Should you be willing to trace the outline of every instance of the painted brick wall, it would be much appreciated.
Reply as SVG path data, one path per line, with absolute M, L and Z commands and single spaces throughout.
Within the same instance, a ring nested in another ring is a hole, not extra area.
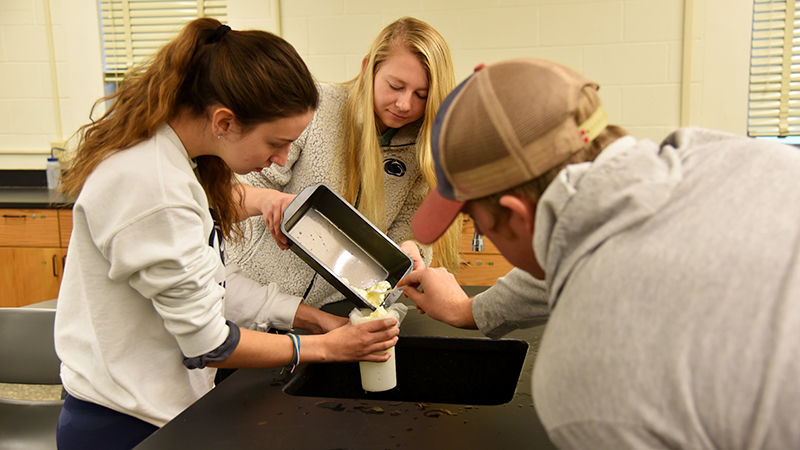
M 568 65 L 600 83 L 602 99 L 613 121 L 622 125 L 637 136 L 660 140 L 667 133 L 680 125 L 682 44 L 684 0 L 412 0 L 403 2 L 379 0 L 292 0 L 282 2 L 281 12 L 283 36 L 293 43 L 306 60 L 316 77 L 324 81 L 343 81 L 355 75 L 371 42 L 384 25 L 403 15 L 415 16 L 432 24 L 447 40 L 453 55 L 457 81 L 465 78 L 476 64 L 523 56 L 541 57 Z M 702 31 L 705 25 L 703 13 L 716 0 L 704 1 L 695 1 L 696 22 Z M 687 119 L 685 123 L 701 123 L 702 104 L 691 107 L 696 120 Z M 742 133 L 739 122 L 722 128 Z M 698 84 L 692 91 L 698 98 L 703 92 Z M 748 39 L 750 30 L 742 27 L 741 35 Z M 702 70 L 697 70 L 696 77 L 702 80 Z M 729 82 L 741 82 L 741 76 Z
M 328 81 L 342 81 L 355 76 L 369 45 L 383 26 L 402 15 L 410 15 L 429 22 L 441 32 L 452 49 L 457 81 L 465 78 L 477 63 L 522 56 L 547 58 L 568 65 L 600 83 L 603 101 L 612 119 L 638 136 L 659 139 L 679 124 L 683 6 L 683 0 L 596 0 L 592 1 L 566 0 L 452 0 L 395 2 L 363 0 L 295 0 L 282 3 L 282 35 L 297 47 L 318 79 Z
M 42 9 L 42 2 L 24 1 L 0 0 L 0 81 L 0 141 L 5 148 L 15 148 L 21 151 L 32 150 L 46 146 L 52 140 L 56 130 L 50 63 L 47 40 L 47 29 Z
M 369 45 L 382 27 L 404 14 L 427 20 L 443 34 L 452 49 L 457 80 L 465 78 L 476 64 L 521 56 L 541 57 L 564 63 L 600 82 L 602 99 L 613 121 L 629 129 L 636 136 L 658 140 L 681 124 L 706 126 L 744 135 L 747 100 L 751 1 L 710 0 L 403 0 L 228 0 L 229 23 L 235 28 L 259 28 L 280 33 L 298 49 L 317 78 L 324 81 L 342 81 L 355 76 Z M 42 168 L 51 141 L 68 138 L 87 118 L 92 103 L 102 95 L 100 43 L 97 22 L 97 0 L 0 0 L 0 168 Z M 47 41 L 44 2 L 51 6 L 62 132 L 58 137 Z M 689 3 L 690 43 L 690 60 L 683 61 L 684 9 Z M 689 96 L 681 97 L 682 63 L 691 63 Z
M 66 140 L 83 124 L 89 121 L 89 112 L 93 102 L 103 95 L 100 41 L 96 0 L 0 0 L 0 169 L 43 169 L 49 152 L 51 143 Z M 59 95 L 56 101 L 50 63 L 51 59 L 48 35 L 51 31 L 53 40 L 53 58 Z M 51 28 L 48 28 L 45 4 L 49 5 Z

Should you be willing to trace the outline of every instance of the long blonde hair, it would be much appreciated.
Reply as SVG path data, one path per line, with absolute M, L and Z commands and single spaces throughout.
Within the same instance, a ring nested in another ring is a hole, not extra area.
M 449 49 L 443 37 L 427 23 L 411 17 L 403 17 L 385 27 L 371 45 L 364 68 L 358 76 L 347 83 L 350 89 L 345 109 L 344 126 L 346 153 L 346 179 L 344 189 L 344 198 L 353 204 L 358 200 L 358 209 L 371 221 L 385 231 L 390 224 L 385 223 L 385 199 L 382 156 L 373 104 L 374 76 L 380 64 L 387 59 L 393 50 L 404 47 L 419 58 L 427 73 L 429 86 L 425 110 L 416 142 L 418 163 L 429 191 L 436 187 L 436 177 L 430 147 L 430 135 L 435 115 L 442 102 L 455 85 L 454 71 Z M 462 222 L 457 219 L 450 228 L 433 246 L 436 263 L 453 271 L 457 271 L 459 266 L 458 245 Z M 369 190 L 360 188 L 369 185 Z
M 113 153 L 124 150 L 151 137 L 162 124 L 175 117 L 182 108 L 201 118 L 209 106 L 220 103 L 233 111 L 236 120 L 246 131 L 261 123 L 304 113 L 318 106 L 318 93 L 312 77 L 304 62 L 290 44 L 278 36 L 259 30 L 234 31 L 212 18 L 199 18 L 187 24 L 176 38 L 167 44 L 144 64 L 131 70 L 115 93 L 96 102 L 92 110 L 105 100 L 113 100 L 112 106 L 100 117 L 78 129 L 79 140 L 76 152 L 70 161 L 70 166 L 62 178 L 64 191 L 75 196 L 80 192 L 87 178 L 100 162 Z M 201 156 L 196 158 L 198 178 L 216 215 L 223 234 L 227 237 L 241 230 L 236 227 L 236 216 L 240 206 L 231 189 L 236 179 L 232 170 L 217 156 Z

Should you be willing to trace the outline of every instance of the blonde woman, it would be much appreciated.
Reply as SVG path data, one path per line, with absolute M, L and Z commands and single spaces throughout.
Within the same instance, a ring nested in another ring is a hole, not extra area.
M 432 247 L 417 244 L 409 223 L 424 196 L 437 184 L 430 152 L 430 132 L 436 111 L 454 85 L 453 67 L 448 47 L 442 36 L 427 23 L 406 16 L 386 26 L 376 38 L 362 64 L 362 70 L 353 80 L 339 84 L 319 84 L 320 104 L 309 126 L 291 148 L 285 167 L 273 167 L 246 175 L 246 206 L 251 216 L 247 239 L 232 249 L 232 258 L 248 276 L 262 283 L 276 282 L 288 293 L 303 296 L 306 303 L 318 307 L 342 299 L 341 295 L 291 252 L 287 252 L 288 240 L 280 231 L 281 214 L 296 194 L 306 186 L 321 182 L 331 186 L 413 257 L 417 268 L 429 263 L 435 253 L 437 263 L 454 271 L 458 267 L 457 242 L 460 229 L 455 225 Z

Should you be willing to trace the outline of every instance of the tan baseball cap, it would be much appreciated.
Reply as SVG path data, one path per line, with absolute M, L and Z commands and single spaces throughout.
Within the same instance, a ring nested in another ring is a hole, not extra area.
M 437 188 L 429 194 L 413 217 L 412 228 L 416 239 L 425 245 L 434 242 L 443 234 L 461 210 L 466 201 L 483 197 L 526 183 L 561 163 L 597 136 L 608 124 L 607 116 L 600 106 L 583 124 L 576 123 L 576 111 L 585 87 L 597 91 L 599 86 L 571 69 L 550 61 L 535 59 L 515 59 L 478 67 L 473 74 L 454 89 L 443 102 L 435 118 L 431 136 L 431 146 L 437 178 Z

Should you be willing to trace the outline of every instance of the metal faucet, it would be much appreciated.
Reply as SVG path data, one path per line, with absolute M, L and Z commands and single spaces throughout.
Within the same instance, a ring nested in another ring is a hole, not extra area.
M 473 235 L 472 244 L 472 251 L 476 252 L 480 252 L 484 251 L 484 241 L 483 236 L 476 231 L 475 231 Z

